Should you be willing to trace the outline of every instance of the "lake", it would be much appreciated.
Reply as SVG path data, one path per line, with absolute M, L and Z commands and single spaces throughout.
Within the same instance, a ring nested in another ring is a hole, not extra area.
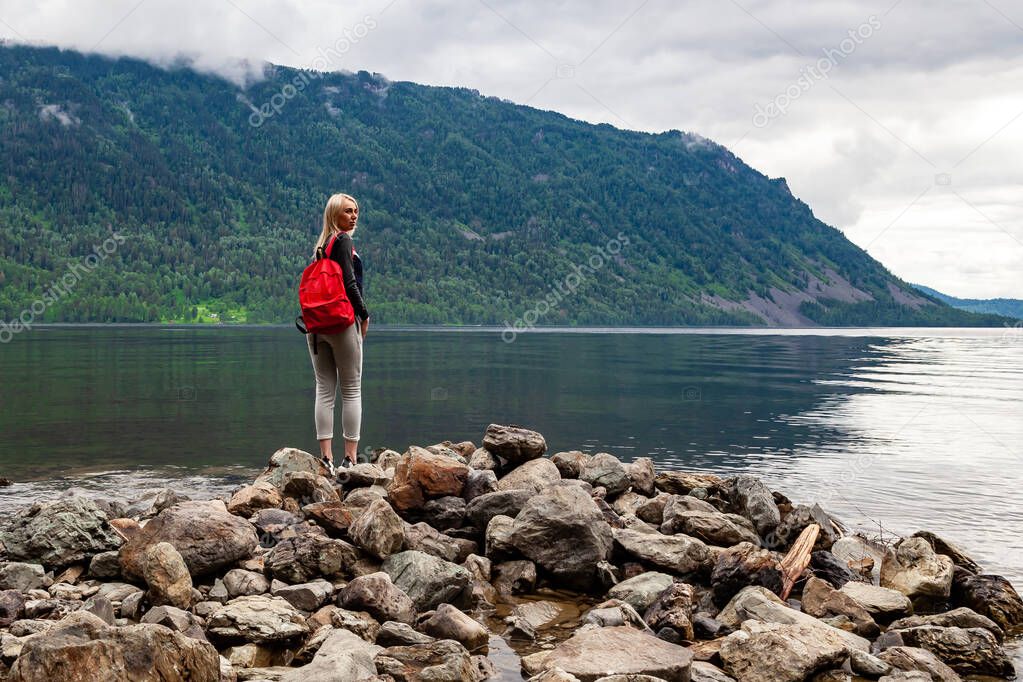
M 504 342 L 500 329 L 372 328 L 365 344 L 363 448 L 389 447 L 399 451 L 444 440 L 480 440 L 488 423 L 514 423 L 543 432 L 551 454 L 560 450 L 608 451 L 625 460 L 650 455 L 658 467 L 758 474 L 796 502 L 818 502 L 850 526 L 888 537 L 927 528 L 958 543 L 988 569 L 1023 585 L 1023 449 L 1023 334 L 1020 329 L 834 329 L 826 330 L 668 329 L 537 330 Z M 315 452 L 312 371 L 302 335 L 284 327 L 50 326 L 27 331 L 0 348 L 0 473 L 16 483 L 0 490 L 0 512 L 71 489 L 122 497 L 167 484 L 195 496 L 227 491 L 252 478 L 275 450 L 288 445 Z

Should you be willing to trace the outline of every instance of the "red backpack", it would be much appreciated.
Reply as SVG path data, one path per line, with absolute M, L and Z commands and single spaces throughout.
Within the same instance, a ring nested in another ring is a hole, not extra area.
M 296 320 L 296 327 L 304 334 L 330 334 L 342 332 L 355 322 L 355 312 L 346 294 L 341 265 L 329 257 L 338 237 L 333 237 L 325 249 L 320 249 L 315 260 L 302 272 L 299 288 L 299 301 L 302 313 Z M 317 351 L 315 336 L 313 340 L 314 353 Z

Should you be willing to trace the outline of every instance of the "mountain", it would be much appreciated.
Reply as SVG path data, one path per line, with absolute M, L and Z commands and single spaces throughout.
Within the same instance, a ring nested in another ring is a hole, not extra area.
M 918 284 L 911 285 L 920 291 L 953 307 L 971 312 L 996 314 L 1023 320 L 1023 300 L 1002 298 L 988 299 L 967 299 L 959 298 L 945 294 L 926 286 Z
M 0 55 L 0 317 L 28 321 L 212 321 L 289 322 L 297 313 L 297 281 L 311 253 L 327 195 L 341 190 L 357 196 L 361 212 L 356 242 L 366 265 L 366 298 L 375 321 L 391 323 L 681 325 L 1001 325 L 1004 318 L 959 311 L 899 280 L 793 196 L 783 179 L 769 179 L 714 142 L 675 129 L 655 135 L 595 125 L 461 89 L 389 81 L 378 73 L 325 74 L 267 65 L 264 79 L 241 86 L 181 65 L 166 70 L 135 59 L 113 59 L 50 48 L 4 45 Z

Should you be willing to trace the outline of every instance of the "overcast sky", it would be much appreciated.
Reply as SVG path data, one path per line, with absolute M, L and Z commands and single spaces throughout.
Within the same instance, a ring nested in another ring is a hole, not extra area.
M 1017 0 L 908 0 L 803 2 L 776 0 L 364 0 L 353 2 L 314 0 L 0 0 L 0 37 L 163 60 L 185 53 L 199 66 L 239 80 L 247 72 L 243 60 L 322 68 L 326 54 L 331 69 L 376 71 L 393 80 L 477 88 L 480 92 L 589 121 L 652 132 L 676 129 L 698 133 L 728 147 L 748 164 L 772 177 L 784 176 L 795 195 L 900 277 L 961 297 L 1023 297 L 1023 5 Z

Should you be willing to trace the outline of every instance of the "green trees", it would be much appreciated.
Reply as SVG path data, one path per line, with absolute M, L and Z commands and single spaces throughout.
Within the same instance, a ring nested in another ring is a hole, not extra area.
M 1001 317 L 974 318 L 939 304 L 915 311 L 890 301 L 887 284 L 908 288 L 836 231 L 815 219 L 784 185 L 749 168 L 724 148 L 678 131 L 652 135 L 587 124 L 556 114 L 483 97 L 471 90 L 385 82 L 373 74 L 324 74 L 253 127 L 252 112 L 272 100 L 298 72 L 277 67 L 265 80 L 246 87 L 184 69 L 164 70 L 136 60 L 114 60 L 54 49 L 0 46 L 0 318 L 11 319 L 115 233 L 125 240 L 45 310 L 45 320 L 70 321 L 290 322 L 297 313 L 296 286 L 317 234 L 324 201 L 332 192 L 345 191 L 358 197 L 362 214 L 356 245 L 365 262 L 368 304 L 377 323 L 502 324 L 522 316 L 620 233 L 629 243 L 566 296 L 538 324 L 759 324 L 757 316 L 699 304 L 701 292 L 736 300 L 807 282 L 807 269 L 828 266 L 876 299 L 872 306 L 826 302 L 805 305 L 804 314 L 825 324 L 1001 324 Z

